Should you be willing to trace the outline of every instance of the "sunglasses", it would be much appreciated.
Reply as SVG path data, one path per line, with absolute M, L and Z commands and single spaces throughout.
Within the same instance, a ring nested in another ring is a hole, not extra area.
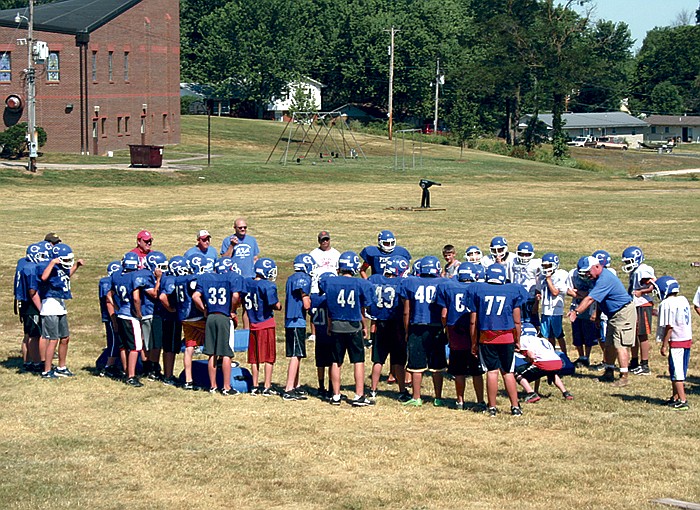
M 200 241 L 206 241 L 208 242 L 212 239 L 209 237 L 203 237 L 198 239 L 202 240 Z
M 146 240 L 142 239 L 142 243 L 143 242 L 146 244 L 151 245 L 152 243 L 152 239 Z
M 237 226 L 234 228 L 242 230 L 245 230 L 249 227 L 245 226 Z

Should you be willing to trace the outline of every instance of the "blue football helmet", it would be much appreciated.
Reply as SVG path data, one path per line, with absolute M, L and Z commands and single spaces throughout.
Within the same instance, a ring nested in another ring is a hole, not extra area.
M 394 235 L 391 231 L 387 230 L 382 230 L 378 235 L 378 247 L 382 252 L 387 253 L 391 253 L 394 251 L 396 244 L 396 240 Z
M 674 278 L 670 276 L 662 276 L 657 279 L 654 283 L 654 292 L 662 301 L 668 297 L 672 294 L 676 294 L 680 291 L 680 287 L 678 281 Z
M 157 268 L 164 272 L 168 270 L 168 260 L 166 256 L 161 252 L 157 251 L 152 251 L 147 254 L 145 267 L 153 273 Z
M 113 261 L 108 264 L 107 269 L 107 275 L 110 276 L 115 273 L 121 270 L 122 266 L 120 261 Z
M 474 264 L 475 269 L 477 274 L 477 279 L 476 281 L 480 282 L 484 282 L 485 280 L 485 269 L 483 265 L 479 264 Z
M 386 261 L 383 270 L 383 275 L 388 276 L 392 276 L 397 277 L 400 275 L 401 269 L 398 264 L 398 257 L 392 257 Z
M 535 252 L 532 243 L 526 241 L 521 243 L 517 246 L 516 255 L 516 259 L 519 264 L 524 265 L 534 258 Z
M 498 284 L 505 284 L 506 280 L 506 273 L 505 268 L 503 265 L 495 263 L 487 267 L 485 271 L 485 278 L 487 283 Z
M 398 255 L 393 255 L 390 260 L 392 260 L 394 265 L 398 268 L 398 272 L 397 276 L 402 277 L 407 277 L 410 266 L 409 260 L 402 256 Z
M 193 274 L 197 274 L 212 273 L 214 270 L 214 261 L 207 257 L 196 253 L 187 257 L 187 262 Z
M 29 262 L 38 263 L 50 260 L 53 247 L 50 243 L 43 241 L 31 244 L 27 247 L 26 254 L 26 258 Z
M 457 277 L 458 281 L 463 282 L 476 282 L 478 278 L 478 273 L 475 264 L 465 261 L 460 264 L 457 271 Z
M 588 262 L 589 256 L 583 256 L 578 259 L 577 265 L 577 271 L 578 275 L 581 279 L 585 281 L 589 280 L 588 272 L 589 272 L 588 266 Z M 602 266 L 602 261 L 601 264 Z
M 73 266 L 75 261 L 74 259 L 74 255 L 71 248 L 66 244 L 60 243 L 53 246 L 52 253 L 52 258 L 58 258 L 60 264 L 65 271 L 69 271 Z
M 293 267 L 295 271 L 299 272 L 303 272 L 307 274 L 311 274 L 316 267 L 316 263 L 312 256 L 307 253 L 303 253 L 296 256 L 293 263 Z
M 637 269 L 644 260 L 644 255 L 640 247 L 634 246 L 630 246 L 623 251 L 622 256 L 622 264 L 623 262 L 622 270 L 626 273 L 630 273 Z
M 508 254 L 508 244 L 506 239 L 501 236 L 497 236 L 492 239 L 490 245 L 490 252 L 495 259 L 497 257 L 506 258 Z
M 138 269 L 139 263 L 139 258 L 138 254 L 130 251 L 130 252 L 125 253 L 122 259 L 121 264 L 123 269 L 127 271 L 134 271 Z
M 255 272 L 256 276 L 258 276 L 269 281 L 274 282 L 277 277 L 277 267 L 275 261 L 269 258 L 261 258 L 256 261 L 254 265 Z
M 420 276 L 440 276 L 441 272 L 441 264 L 438 258 L 434 256 L 426 256 L 421 260 L 420 271 Z
M 338 277 L 336 276 L 338 275 L 332 272 L 325 272 L 321 274 L 320 274 L 318 279 L 319 293 L 319 294 L 323 294 L 323 291 L 321 290 L 322 284 L 326 279 L 334 277 Z
M 338 265 L 338 269 L 340 273 L 350 273 L 354 275 L 359 271 L 360 267 L 360 261 L 359 257 L 355 252 L 351 251 L 346 251 L 341 254 L 339 258 Z
M 468 262 L 475 264 L 480 264 L 483 255 L 481 251 L 478 246 L 473 245 L 466 248 L 464 259 Z
M 546 276 L 550 276 L 558 269 L 560 261 L 559 257 L 555 253 L 549 252 L 542 256 L 542 263 L 541 265 L 542 269 L 542 273 Z
M 422 258 L 414 261 L 411 271 L 411 275 L 415 276 L 419 276 L 420 275 L 420 271 L 422 260 Z
M 603 250 L 595 250 L 597 251 L 593 252 L 592 256 L 598 258 L 600 262 L 603 267 L 607 267 L 610 265 L 611 261 L 611 257 L 609 253 L 607 251 Z
M 229 257 L 222 257 L 217 259 L 214 265 L 214 269 L 215 273 L 220 274 L 224 274 L 230 271 L 233 264 L 233 260 Z
M 537 329 L 529 322 L 523 322 L 521 325 L 521 334 L 524 335 L 538 336 Z
M 184 256 L 177 255 L 171 258 L 168 265 L 170 275 L 175 276 L 180 276 L 185 275 L 190 273 L 190 269 Z

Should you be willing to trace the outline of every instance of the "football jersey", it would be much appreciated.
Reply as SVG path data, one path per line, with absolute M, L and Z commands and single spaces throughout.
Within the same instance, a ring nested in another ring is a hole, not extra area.
M 513 264 L 506 268 L 507 272 L 506 277 L 509 281 L 523 286 L 530 296 L 530 298 L 534 298 L 535 294 L 537 277 L 538 277 L 541 271 L 541 259 L 531 259 L 525 264 L 520 264 L 515 258 Z
M 177 302 L 175 281 L 176 277 L 172 275 L 162 275 L 159 293 L 159 295 L 166 295 L 168 299 L 168 303 L 172 308 L 177 309 Z M 162 317 L 165 319 L 174 321 L 178 319 L 177 311 L 173 312 L 168 312 L 159 300 L 154 310 L 154 314 Z
M 441 319 L 442 307 L 435 302 L 437 293 L 437 287 L 447 279 L 436 277 L 408 277 L 403 279 L 400 289 L 400 294 L 403 299 L 409 300 L 410 312 L 409 324 L 442 324 Z
M 700 286 L 699 286 L 693 299 L 693 305 L 697 307 L 700 307 Z
M 274 305 L 279 301 L 277 293 L 277 288 L 274 282 L 262 279 L 245 279 L 243 283 L 242 294 L 242 299 L 251 324 L 258 324 L 272 319 L 274 315 Z
M 116 315 L 121 318 L 136 318 L 133 307 L 133 293 L 134 287 L 133 283 L 134 271 L 124 271 L 123 269 L 116 272 L 111 275 L 111 287 Z
M 199 292 L 202 296 L 202 300 L 209 314 L 217 313 L 229 316 L 232 310 L 232 304 L 233 294 L 235 291 L 232 287 L 232 281 L 227 274 L 205 273 L 207 274 L 198 275 L 195 286 L 195 292 Z
M 24 258 L 19 259 L 16 265 L 14 281 L 14 298 L 18 301 L 27 301 L 30 299 L 28 282 L 25 277 L 26 273 L 25 269 L 30 265 L 35 267 L 35 264 Z
M 514 284 L 492 284 L 481 282 L 476 282 L 468 286 L 467 295 L 467 305 L 470 310 L 477 313 L 479 331 L 508 331 L 515 328 L 515 323 L 513 317 L 514 308 L 520 308 L 527 300 L 527 294 L 522 287 Z
M 399 292 L 399 288 L 402 280 L 399 278 L 392 278 L 379 274 L 373 274 L 367 279 L 374 287 L 374 292 L 375 298 L 374 302 L 369 308 L 369 313 L 374 319 L 384 321 L 399 318 L 402 313 L 401 301 Z
M 592 280 L 585 280 L 580 277 L 576 267 L 569 272 L 569 278 L 573 288 L 578 291 L 587 292 L 592 288 L 593 284 Z M 585 310 L 577 315 L 579 317 L 588 320 L 596 307 L 595 302 Z M 569 310 L 575 310 L 582 300 L 577 298 L 573 298 Z
M 303 295 L 309 296 L 311 292 L 311 276 L 303 272 L 299 271 L 289 276 L 286 282 L 285 291 L 286 298 L 285 305 L 285 327 L 294 328 L 301 328 L 306 326 L 306 312 L 303 306 Z
M 391 253 L 386 253 L 382 251 L 376 246 L 370 246 L 366 247 L 360 252 L 359 256 L 368 264 L 372 271 L 372 274 L 377 274 L 382 275 L 387 260 L 394 256 L 401 256 L 410 261 L 412 257 L 406 248 L 397 245 Z
M 329 318 L 334 321 L 362 321 L 362 308 L 369 307 L 375 302 L 374 288 L 372 284 L 363 279 L 344 276 L 328 278 L 320 282 L 320 289 L 326 296 L 326 300 Z
M 649 283 L 648 281 L 646 285 L 641 282 L 647 279 L 655 279 L 655 274 L 653 268 L 647 264 L 641 263 L 629 276 L 629 281 L 628 292 L 632 295 L 632 292 L 647 287 Z M 632 296 L 635 306 L 644 306 L 653 303 L 653 297 L 651 293 L 645 293 L 638 297 Z
M 499 263 L 504 266 L 506 270 L 506 278 L 510 283 L 512 274 L 512 267 L 515 262 L 516 255 L 510 252 L 509 251 L 506 259 Z M 497 262 L 493 254 L 489 254 L 482 257 L 481 262 L 482 266 L 485 268 Z
M 682 347 L 687 348 L 691 347 L 692 331 L 690 306 L 686 298 L 681 295 L 672 295 L 660 302 L 658 316 L 657 341 L 662 341 L 665 333 L 666 326 L 671 326 L 672 330 L 670 340 L 670 347 Z
M 101 317 L 102 322 L 106 322 L 110 321 L 109 313 L 108 313 L 106 305 L 106 299 L 109 292 L 111 288 L 111 277 L 107 276 L 102 278 L 99 280 L 98 289 Z
M 175 285 L 176 305 L 179 320 L 188 322 L 200 320 L 204 318 L 203 313 L 194 304 L 191 297 L 194 292 L 196 285 L 196 281 L 197 275 L 180 275 L 175 278 Z
M 326 296 L 317 294 L 311 294 L 311 322 L 315 325 L 316 341 L 318 343 L 323 343 L 328 337 L 328 314 Z
M 466 291 L 470 283 L 460 282 L 454 279 L 450 279 L 442 282 L 437 289 L 436 302 L 439 307 L 447 310 L 446 326 L 455 326 L 457 323 L 464 324 L 466 319 L 466 324 L 468 327 L 470 309 L 467 307 L 466 298 Z
M 568 272 L 562 269 L 556 269 L 551 277 L 552 285 L 560 292 L 556 296 L 552 293 L 547 282 L 547 279 L 543 273 L 538 277 L 536 287 L 537 291 L 541 293 L 541 298 L 540 309 L 541 315 L 548 316 L 558 316 L 564 314 L 564 308 L 566 292 L 572 287 Z
M 153 317 L 155 302 L 145 291 L 149 289 L 154 289 L 156 284 L 155 277 L 149 269 L 143 269 L 135 272 L 133 276 L 133 281 L 134 289 L 139 291 L 141 302 L 141 317 L 147 319 Z
M 47 281 L 41 280 L 41 276 L 50 262 L 46 261 L 39 264 L 36 270 L 36 278 L 37 290 L 42 301 L 48 298 L 54 298 L 59 300 L 72 299 L 70 283 L 70 274 L 66 271 L 58 264 L 54 265 Z
M 531 335 L 522 335 L 519 342 L 520 346 L 520 351 L 527 351 L 528 357 L 532 359 L 534 365 L 545 370 L 559 370 L 562 366 L 562 360 L 556 352 L 551 342 L 547 339 Z

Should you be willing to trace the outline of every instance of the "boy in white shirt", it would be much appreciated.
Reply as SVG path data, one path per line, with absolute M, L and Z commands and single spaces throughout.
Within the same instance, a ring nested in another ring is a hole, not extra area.
M 554 347 L 557 341 L 562 352 L 567 352 L 562 322 L 564 311 L 564 298 L 573 287 L 568 272 L 559 268 L 559 257 L 554 253 L 543 254 L 540 274 L 537 279 L 536 290 L 539 296 L 541 315 L 540 333 L 543 338 L 548 338 Z

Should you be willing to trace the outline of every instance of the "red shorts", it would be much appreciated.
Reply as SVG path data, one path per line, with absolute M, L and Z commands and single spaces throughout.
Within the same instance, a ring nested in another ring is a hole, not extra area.
M 192 321 L 182 321 L 182 328 L 183 334 L 185 341 L 185 347 L 195 347 L 203 345 L 205 337 L 206 322 L 203 318 L 202 320 Z
M 276 360 L 276 338 L 275 327 L 257 330 L 251 329 L 247 358 L 248 364 L 254 364 L 267 363 L 274 364 Z

